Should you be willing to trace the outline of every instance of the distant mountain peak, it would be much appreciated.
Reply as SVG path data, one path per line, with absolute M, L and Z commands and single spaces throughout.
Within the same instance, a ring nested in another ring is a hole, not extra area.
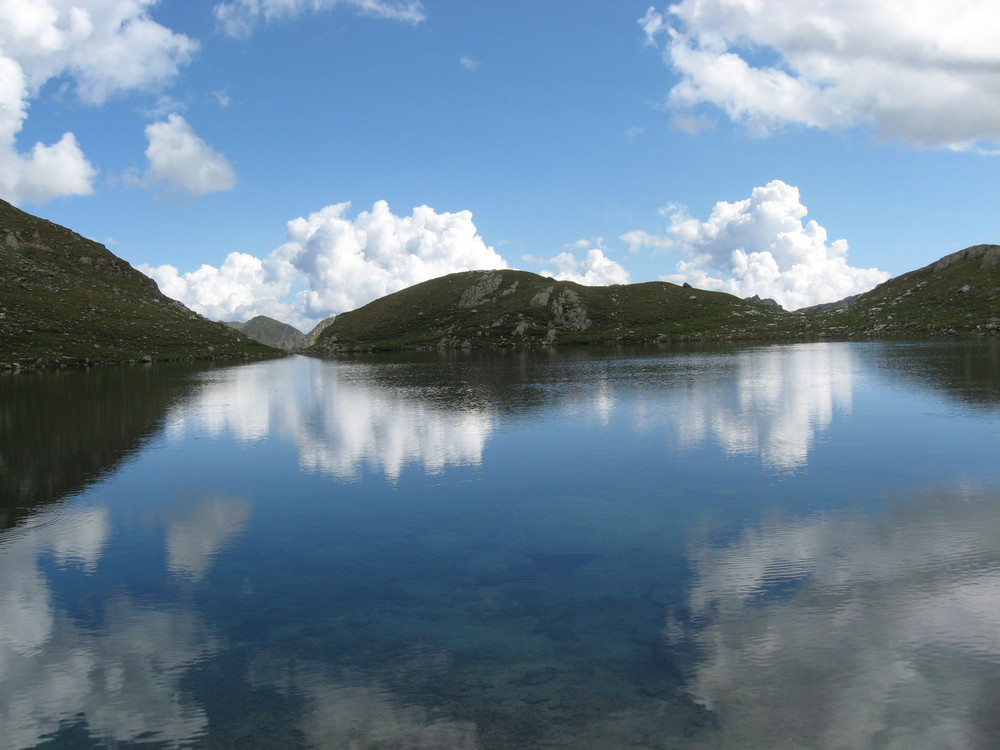
M 240 331 L 251 338 L 263 344 L 287 351 L 294 351 L 302 348 L 308 336 L 292 326 L 264 315 L 258 315 L 245 322 L 225 322 L 226 325 Z

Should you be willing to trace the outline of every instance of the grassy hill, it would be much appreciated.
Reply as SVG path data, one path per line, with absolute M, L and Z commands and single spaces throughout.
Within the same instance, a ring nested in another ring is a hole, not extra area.
M 846 301 L 837 309 L 807 314 L 826 335 L 901 337 L 921 338 L 954 335 L 1000 335 L 1000 245 L 977 245 L 949 255 L 927 266 L 891 279 L 868 292 Z
M 49 365 L 140 360 L 269 356 L 277 352 L 220 323 L 213 323 L 160 293 L 154 282 L 102 246 L 65 228 L 25 213 L 0 199 L 0 365 Z
M 561 343 L 618 343 L 762 337 L 781 322 L 796 326 L 802 319 L 769 304 L 741 300 L 731 295 L 658 282 L 604 287 L 589 287 L 514 270 L 460 272 L 419 284 L 377 300 L 354 311 L 337 316 L 305 351 L 318 354 L 373 349 L 480 347 Z
M 898 337 L 919 338 L 965 334 L 1000 335 L 1000 246 L 980 245 L 949 255 L 931 265 L 889 280 L 872 291 L 835 303 L 792 313 L 764 302 L 659 282 L 593 288 L 514 270 L 461 272 L 421 283 L 329 320 L 306 352 L 320 354 L 349 351 L 589 343 L 594 344 L 769 339 Z

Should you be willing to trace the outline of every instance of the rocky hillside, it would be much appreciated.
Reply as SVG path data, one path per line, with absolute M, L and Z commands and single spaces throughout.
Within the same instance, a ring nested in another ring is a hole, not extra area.
M 501 270 L 462 272 L 431 280 L 382 298 L 352 312 L 339 315 L 323 329 L 307 352 L 318 354 L 375 349 L 481 347 L 559 343 L 620 343 L 763 337 L 779 323 L 801 328 L 804 320 L 766 302 L 742 300 L 731 295 L 658 282 L 602 287 L 588 287 L 521 271 Z
M 99 244 L 62 227 L 26 213 L 0 200 L 0 367 L 46 365 L 174 359 L 269 356 L 277 352 L 220 323 L 211 322 L 160 293 L 154 282 Z
M 871 291 L 825 307 L 829 309 L 806 313 L 819 329 L 832 336 L 879 336 L 916 337 L 958 335 L 1000 335 L 1000 245 L 977 245 L 946 256 L 932 264 L 889 280 Z
M 292 326 L 266 316 L 261 315 L 244 322 L 226 321 L 224 324 L 241 332 L 253 339 L 266 345 L 287 351 L 295 351 L 302 348 L 306 342 L 308 336 Z
M 784 311 L 771 300 L 747 299 L 661 282 L 603 287 L 589 287 L 514 270 L 462 272 L 424 282 L 325 322 L 307 353 L 324 354 L 348 351 L 426 348 L 467 348 L 570 343 L 647 343 L 710 340 L 893 337 L 919 338 L 965 334 L 1000 335 L 1000 246 L 980 245 L 949 255 L 931 265 L 889 280 L 872 291 L 840 301 L 794 312 Z

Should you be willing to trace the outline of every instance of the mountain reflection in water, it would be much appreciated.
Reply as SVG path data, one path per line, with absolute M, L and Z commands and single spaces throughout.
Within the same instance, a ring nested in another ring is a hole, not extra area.
M 0 534 L 0 749 L 95 746 L 345 748 L 829 748 L 992 748 L 1000 730 L 1000 475 L 996 347 L 979 344 L 820 344 L 787 346 L 434 353 L 316 360 L 297 358 L 225 368 L 157 367 L 0 378 L 0 476 L 7 527 Z
M 181 401 L 197 386 L 189 377 L 206 366 L 176 365 L 95 368 L 86 372 L 70 370 L 6 373 L 0 379 L 0 529 L 12 526 L 37 506 L 58 500 L 102 479 L 161 429 L 163 416 L 171 405 Z

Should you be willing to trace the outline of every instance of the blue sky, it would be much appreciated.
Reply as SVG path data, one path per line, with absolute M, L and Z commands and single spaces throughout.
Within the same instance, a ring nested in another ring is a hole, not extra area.
M 302 327 L 410 284 L 458 269 L 508 266 L 596 284 L 663 279 L 736 293 L 774 297 L 789 308 L 839 299 L 974 243 L 1000 242 L 1000 47 L 1000 12 L 981 0 L 950 9 L 935 0 L 875 0 L 861 5 L 814 0 L 694 0 L 650 6 L 649 2 L 524 3 L 442 0 L 251 0 L 199 3 L 170 0 L 11 0 L 0 5 L 0 197 L 99 241 L 156 279 L 164 291 L 212 318 L 241 319 L 265 313 Z

